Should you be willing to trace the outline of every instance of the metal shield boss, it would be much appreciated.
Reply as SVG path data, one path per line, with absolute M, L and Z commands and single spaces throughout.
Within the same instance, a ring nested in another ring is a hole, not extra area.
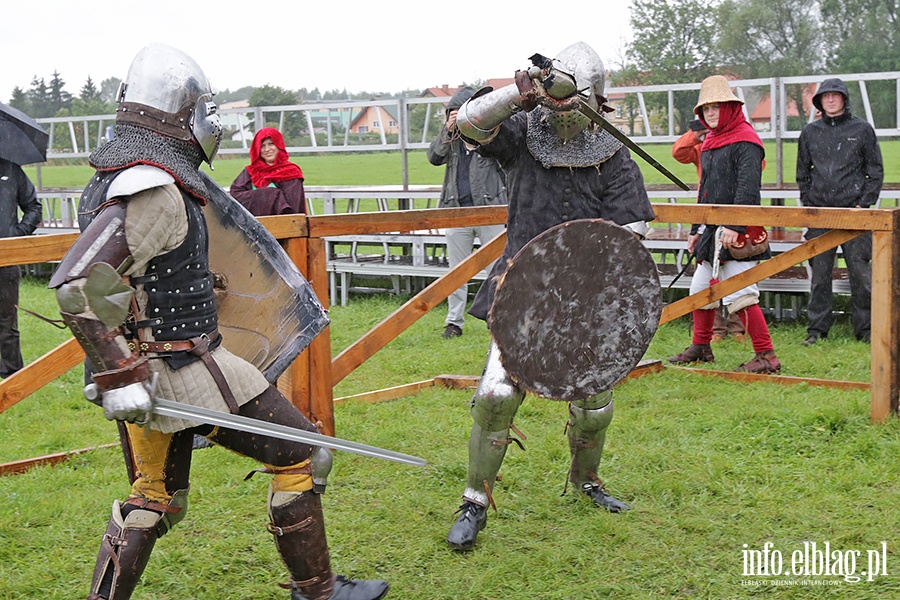
M 201 175 L 209 191 L 210 201 L 204 209 L 209 235 L 209 268 L 225 285 L 221 290 L 217 280 L 217 294 L 219 329 L 223 337 L 223 344 L 229 351 L 253 364 L 262 371 L 269 382 L 273 383 L 300 353 L 329 323 L 327 312 L 308 283 L 274 237 L 248 211 L 229 195 L 202 170 Z
M 627 229 L 601 219 L 583 219 L 560 224 L 535 237 L 516 254 L 498 284 L 489 320 L 491 333 L 500 350 L 502 364 L 513 380 L 523 389 L 546 398 L 570 401 L 587 398 L 610 389 L 625 377 L 641 360 L 657 329 L 662 308 L 659 278 L 656 263 L 641 242 Z

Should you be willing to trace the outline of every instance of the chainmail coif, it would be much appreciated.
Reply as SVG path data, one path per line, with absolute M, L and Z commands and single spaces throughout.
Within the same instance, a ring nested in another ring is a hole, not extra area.
M 199 174 L 199 167 L 203 159 L 202 149 L 193 141 L 176 140 L 145 128 L 118 122 L 115 126 L 115 135 L 114 139 L 95 150 L 89 157 L 89 164 L 99 171 L 109 171 L 122 169 L 139 164 L 144 164 L 159 167 L 173 176 L 184 189 L 205 205 L 209 200 L 207 188 Z
M 599 165 L 607 160 L 624 145 L 607 132 L 595 126 L 584 129 L 572 139 L 565 143 L 561 140 L 545 117 L 551 112 L 544 107 L 539 107 L 527 114 L 528 127 L 526 137 L 527 147 L 532 156 L 546 168 L 557 167 L 586 167 Z

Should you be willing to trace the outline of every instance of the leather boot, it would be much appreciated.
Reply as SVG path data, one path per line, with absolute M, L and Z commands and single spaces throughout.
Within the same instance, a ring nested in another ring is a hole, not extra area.
M 703 345 L 692 344 L 681 353 L 668 358 L 668 362 L 675 364 L 687 364 L 699 362 L 714 362 L 714 356 L 711 348 L 709 344 L 701 344 Z
M 474 547 L 478 532 L 485 528 L 487 519 L 487 508 L 467 500 L 459 508 L 459 516 L 451 528 L 447 538 L 448 544 L 454 549 L 463 551 L 470 550 Z
M 769 374 L 779 372 L 781 367 L 780 362 L 773 350 L 757 353 L 752 360 L 739 366 L 735 371 L 740 372 L 756 373 L 761 374 Z
M 388 583 L 378 580 L 351 580 L 332 574 L 320 496 L 313 492 L 303 492 L 284 504 L 269 506 L 271 521 L 267 528 L 274 536 L 277 549 L 291 576 L 292 600 L 376 600 L 384 597 L 388 590 Z
M 160 519 L 160 513 L 142 509 L 132 509 L 126 516 L 122 516 L 122 503 L 116 502 L 113 507 L 113 512 L 102 541 L 87 600 L 126 600 L 130 598 L 145 567 L 158 537 L 157 523 Z

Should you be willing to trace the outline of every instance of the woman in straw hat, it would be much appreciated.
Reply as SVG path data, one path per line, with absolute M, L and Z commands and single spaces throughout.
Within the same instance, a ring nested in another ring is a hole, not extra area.
M 698 203 L 740 205 L 759 205 L 764 151 L 762 141 L 747 121 L 742 110 L 743 103 L 731 90 L 725 76 L 712 76 L 702 81 L 698 102 L 694 111 L 709 131 L 701 147 L 701 162 L 702 172 L 698 194 Z M 771 256 L 768 250 L 750 257 L 736 258 L 729 250 L 744 243 L 746 227 L 734 225 L 721 226 L 694 224 L 688 239 L 688 250 L 696 256 L 698 262 L 689 291 L 694 294 L 709 287 L 713 279 L 716 259 L 718 279 L 723 279 L 741 274 Z M 780 363 L 776 356 L 765 318 L 759 306 L 759 290 L 756 283 L 723 298 L 722 302 L 729 312 L 739 316 L 752 340 L 755 356 L 735 370 L 756 373 L 774 373 L 780 371 Z M 667 359 L 674 364 L 715 361 L 710 345 L 717 306 L 706 306 L 693 312 L 694 326 L 692 344 L 681 353 Z

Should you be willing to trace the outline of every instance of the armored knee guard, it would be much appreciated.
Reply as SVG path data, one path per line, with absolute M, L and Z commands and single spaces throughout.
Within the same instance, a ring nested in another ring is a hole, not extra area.
M 586 399 L 570 403 L 569 408 L 570 418 L 567 425 L 567 433 L 572 459 L 568 480 L 579 489 L 586 483 L 599 483 L 597 472 L 605 440 L 606 431 L 613 417 L 612 391 L 608 391 Z
M 323 447 L 318 447 L 314 450 L 310 460 L 311 477 L 313 482 L 313 492 L 320 494 L 324 494 L 327 484 L 327 478 L 333 467 L 333 454 L 331 450 Z
M 130 598 L 148 561 L 156 540 L 182 519 L 187 507 L 187 489 L 173 494 L 172 501 L 165 505 L 133 499 L 123 503 L 115 501 L 112 508 L 112 514 L 102 541 L 93 576 L 88 600 L 126 600 Z
M 488 492 L 492 489 L 507 449 L 512 440 L 509 435 L 510 427 L 517 410 L 524 398 L 524 393 L 511 381 L 501 363 L 499 349 L 493 341 L 490 347 L 484 372 L 471 402 L 471 412 L 474 422 L 469 442 L 469 464 L 467 482 L 464 498 L 482 506 L 487 506 L 490 500 Z

